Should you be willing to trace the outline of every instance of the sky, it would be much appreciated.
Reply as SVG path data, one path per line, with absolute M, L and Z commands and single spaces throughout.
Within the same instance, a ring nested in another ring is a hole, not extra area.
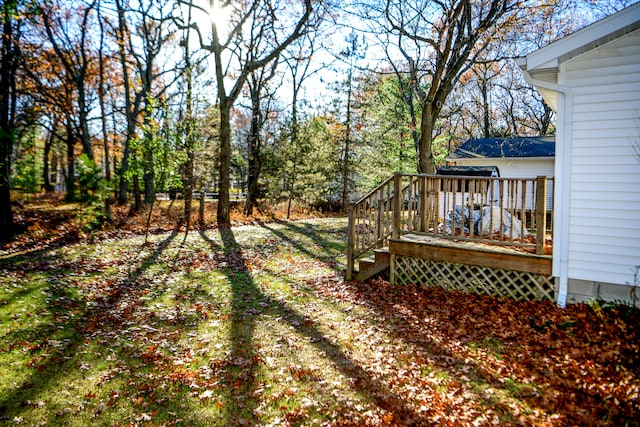
M 321 108 L 328 105 L 331 98 L 336 96 L 335 92 L 329 87 L 330 83 L 346 79 L 346 64 L 340 60 L 340 54 L 336 60 L 336 54 L 348 47 L 349 43 L 347 39 L 355 27 L 365 30 L 370 29 L 371 25 L 365 25 L 351 14 L 345 12 L 343 7 L 343 12 L 338 15 L 336 22 L 325 27 L 322 39 L 325 48 L 316 50 L 309 69 L 313 74 L 305 83 L 300 97 L 307 100 L 316 108 Z M 218 0 L 214 0 L 213 10 L 209 8 L 209 2 L 205 0 L 193 2 L 204 10 L 210 10 L 210 12 L 193 12 L 193 19 L 200 29 L 210 28 L 212 20 L 217 27 L 220 35 L 224 37 L 228 34 L 228 25 L 231 7 L 221 7 Z M 576 8 L 576 16 L 571 18 L 581 21 L 578 25 L 583 26 L 635 2 L 624 0 L 600 0 L 595 9 L 589 8 L 583 0 L 578 0 Z M 378 38 L 369 31 L 358 32 L 359 44 L 367 46 L 363 49 L 363 56 L 357 61 L 357 65 L 363 69 L 374 69 L 385 60 L 385 52 L 380 46 Z M 283 64 L 278 67 L 284 78 L 284 83 L 278 92 L 282 101 L 282 108 L 286 109 L 292 97 L 291 82 L 287 82 L 288 74 L 287 67 Z M 192 33 L 191 40 L 191 48 L 194 53 L 200 49 L 198 38 Z M 209 64 L 205 74 L 213 75 L 213 65 Z M 211 94 L 206 95 L 212 97 L 211 101 L 215 103 L 215 95 L 211 87 Z M 227 88 L 232 84 L 228 81 Z

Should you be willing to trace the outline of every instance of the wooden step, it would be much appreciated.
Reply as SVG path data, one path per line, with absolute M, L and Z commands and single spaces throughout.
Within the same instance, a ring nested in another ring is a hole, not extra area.
M 383 272 L 390 267 L 390 256 L 388 247 L 378 249 L 374 250 L 374 254 L 366 258 L 359 260 L 359 270 L 355 277 L 356 280 L 366 280 Z
M 358 260 L 359 268 L 359 272 L 362 272 L 371 268 L 375 265 L 375 257 L 376 256 L 372 255 L 371 256 Z

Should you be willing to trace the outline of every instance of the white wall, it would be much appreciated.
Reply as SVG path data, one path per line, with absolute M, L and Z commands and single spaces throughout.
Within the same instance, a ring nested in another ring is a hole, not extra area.
M 498 158 L 485 158 L 473 159 L 461 158 L 455 160 L 457 165 L 464 166 L 497 166 L 500 173 L 500 177 L 511 178 L 533 178 L 539 176 L 554 176 L 554 158 L 521 159 L 515 158 L 508 158 L 504 159 Z
M 554 177 L 554 157 L 547 158 L 477 158 L 466 158 L 456 159 L 456 164 L 462 166 L 497 166 L 501 177 L 504 178 L 534 178 L 539 176 Z M 547 210 L 553 209 L 553 183 L 549 182 L 547 190 Z M 527 209 L 531 209 L 531 204 L 527 202 Z
M 640 29 L 570 60 L 560 68 L 559 82 L 572 88 L 573 96 L 571 181 L 569 207 L 569 278 L 618 284 L 632 284 L 635 267 L 640 265 L 640 160 L 634 150 L 634 145 L 640 149 Z

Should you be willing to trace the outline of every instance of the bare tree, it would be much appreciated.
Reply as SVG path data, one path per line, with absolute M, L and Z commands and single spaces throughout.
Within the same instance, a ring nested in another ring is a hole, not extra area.
M 97 8 L 99 27 L 99 47 L 98 51 L 99 71 L 98 94 L 101 115 L 100 113 L 102 130 L 104 163 L 104 178 L 109 183 L 111 179 L 111 172 L 108 128 L 107 121 L 106 93 L 107 87 L 107 73 L 105 67 L 106 58 L 105 57 L 105 39 L 106 35 L 105 18 L 102 13 L 102 9 L 103 1 L 99 1 Z M 105 217 L 107 221 L 111 221 L 111 195 L 107 194 L 105 198 Z M 45 158 L 45 165 L 48 164 L 46 156 Z M 46 182 L 48 181 L 48 177 L 46 177 Z
M 254 208 L 257 208 L 257 201 L 259 190 L 259 180 L 261 169 L 261 148 L 262 142 L 261 131 L 269 113 L 268 102 L 274 98 L 274 91 L 269 91 L 269 83 L 275 76 L 278 63 L 278 58 L 267 67 L 263 67 L 251 73 L 247 81 L 251 103 L 251 112 L 250 131 L 248 137 L 248 158 L 247 195 L 244 208 L 245 215 L 253 215 Z M 267 108 L 264 108 L 263 101 L 267 100 Z
M 347 68 L 347 75 L 344 83 L 346 87 L 347 96 L 346 103 L 345 130 L 343 148 L 341 157 L 342 187 L 342 205 L 343 211 L 347 209 L 349 195 L 350 179 L 352 172 L 352 164 L 351 155 L 353 139 L 353 125 L 352 120 L 354 101 L 354 74 L 358 61 L 363 58 L 366 47 L 362 40 L 358 41 L 358 36 L 352 31 L 346 38 L 348 46 L 339 53 L 343 59 Z
M 59 4 L 57 0 L 49 0 L 40 5 L 41 11 L 40 15 L 49 43 L 56 54 L 66 73 L 67 78 L 74 88 L 78 114 L 77 130 L 85 154 L 93 161 L 94 155 L 89 128 L 89 113 L 91 109 L 89 77 L 91 73 L 92 61 L 95 52 L 90 52 L 89 27 L 97 0 L 93 0 L 76 8 L 78 23 L 78 27 L 73 26 L 71 30 L 68 24 L 68 11 Z
M 299 114 L 300 92 L 306 80 L 313 76 L 326 66 L 325 64 L 320 64 L 319 68 L 311 68 L 312 59 L 319 46 L 318 38 L 319 32 L 315 31 L 306 35 L 292 43 L 287 52 L 284 56 L 283 61 L 289 70 L 291 81 L 291 120 L 290 143 L 293 154 L 292 165 L 291 169 L 287 171 L 287 185 L 289 189 L 288 193 L 287 208 L 287 219 L 290 218 L 292 201 L 295 195 L 295 183 L 297 175 L 298 159 L 299 119 Z
M 178 114 L 179 120 L 177 137 L 182 143 L 182 149 L 184 156 L 181 161 L 182 179 L 184 202 L 183 219 L 186 223 L 187 233 L 191 226 L 191 219 L 194 191 L 198 191 L 200 195 L 199 217 L 200 225 L 204 225 L 205 182 L 204 171 L 212 169 L 209 159 L 202 151 L 206 151 L 206 147 L 214 138 L 210 135 L 203 135 L 201 130 L 207 126 L 205 112 L 201 110 L 203 103 L 202 86 L 198 86 L 199 76 L 203 74 L 206 57 L 202 51 L 198 51 L 197 42 L 194 38 L 193 29 L 189 24 L 200 11 L 194 5 L 194 0 L 186 0 L 175 5 L 173 20 L 177 28 L 181 31 L 180 46 L 182 50 L 182 63 L 176 69 L 181 79 L 181 89 L 177 97 L 181 100 Z
M 188 234 L 191 224 L 191 215 L 194 184 L 195 139 L 195 123 L 193 113 L 193 69 L 190 48 L 190 39 L 191 31 L 188 27 L 183 29 L 183 39 L 180 41 L 184 52 L 184 69 L 183 71 L 186 89 L 185 104 L 185 113 L 183 126 L 184 130 L 185 149 L 186 155 L 185 170 L 183 182 L 184 194 L 184 208 L 183 215 L 186 222 L 186 231 Z M 191 0 L 187 6 L 187 12 L 186 21 L 190 22 L 192 18 L 193 8 L 193 1 Z M 204 197 L 204 190 L 201 188 L 201 201 Z
M 138 134 L 141 121 L 149 120 L 150 115 L 145 113 L 153 108 L 152 98 L 161 96 L 169 85 L 154 87 L 168 69 L 161 70 L 157 63 L 157 59 L 162 49 L 171 38 L 172 34 L 168 27 L 171 18 L 160 0 L 148 0 L 137 2 L 135 9 L 129 8 L 128 3 L 123 0 L 115 0 L 118 19 L 116 33 L 122 70 L 122 82 L 124 94 L 124 112 L 126 119 L 126 126 L 124 146 L 119 172 L 120 177 L 119 192 L 119 204 L 125 204 L 128 186 L 125 176 L 130 166 L 131 144 Z M 145 197 L 145 204 L 151 205 L 154 195 L 153 150 L 144 150 L 143 157 L 144 170 L 143 174 Z M 138 195 L 137 186 L 137 178 L 134 178 L 134 190 Z
M 446 101 L 459 79 L 473 61 L 474 57 L 489 47 L 493 37 L 501 31 L 501 27 L 515 17 L 522 6 L 519 0 L 484 0 L 480 1 L 460 0 L 445 2 L 429 0 L 387 0 L 381 8 L 377 2 L 368 2 L 362 12 L 379 25 L 378 29 L 388 36 L 386 48 L 398 69 L 402 69 L 409 74 L 412 88 L 421 106 L 420 133 L 417 149 L 418 159 L 418 170 L 422 173 L 435 173 L 435 168 L 432 144 L 437 121 L 442 113 Z
M 216 19 L 212 19 L 209 34 L 199 31 L 201 48 L 211 53 L 214 61 L 217 97 L 220 117 L 219 186 L 219 197 L 217 211 L 217 222 L 222 223 L 230 223 L 230 202 L 229 198 L 231 151 L 231 109 L 241 93 L 251 73 L 271 63 L 295 40 L 300 37 L 311 28 L 314 6 L 312 0 L 287 1 L 283 0 L 222 1 L 210 0 L 211 11 L 201 10 L 215 14 L 221 14 L 223 9 L 230 8 L 230 18 L 227 29 L 221 28 Z M 200 30 L 196 24 L 192 24 L 193 28 Z

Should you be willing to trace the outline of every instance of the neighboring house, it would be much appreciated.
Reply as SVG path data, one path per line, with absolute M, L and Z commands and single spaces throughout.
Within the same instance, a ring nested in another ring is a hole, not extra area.
M 558 288 L 557 297 L 559 305 L 592 299 L 619 300 L 636 303 L 640 293 L 640 215 L 640 2 L 519 59 L 518 63 L 530 83 L 534 85 L 557 114 L 555 165 L 554 234 L 553 273 Z
M 498 176 L 504 178 L 534 178 L 540 176 L 553 177 L 555 172 L 555 136 L 539 136 L 537 137 L 503 137 L 472 139 L 466 141 L 446 159 L 449 165 L 438 169 L 438 174 L 452 175 L 454 170 L 457 175 L 478 175 L 477 170 L 485 171 L 485 176 Z M 551 210 L 553 206 L 553 181 L 550 180 L 548 186 L 547 210 Z M 525 208 L 532 209 L 530 200 Z
M 467 167 L 491 166 L 498 168 L 499 176 L 507 178 L 518 177 L 554 176 L 555 144 L 555 136 L 545 136 L 543 137 L 521 137 L 472 139 L 468 140 L 451 154 L 447 159 L 448 165 Z
M 481 167 L 497 169 L 497 176 L 504 178 L 534 178 L 540 176 L 553 177 L 555 173 L 555 136 L 539 136 L 537 137 L 503 137 L 472 139 L 468 140 L 451 154 L 447 159 L 449 166 L 443 167 L 443 171 L 450 169 L 476 169 Z M 551 198 L 553 194 L 553 181 L 549 181 L 547 193 L 549 197 L 547 201 L 547 209 L 552 210 L 553 202 Z M 531 209 L 529 203 L 526 209 Z

